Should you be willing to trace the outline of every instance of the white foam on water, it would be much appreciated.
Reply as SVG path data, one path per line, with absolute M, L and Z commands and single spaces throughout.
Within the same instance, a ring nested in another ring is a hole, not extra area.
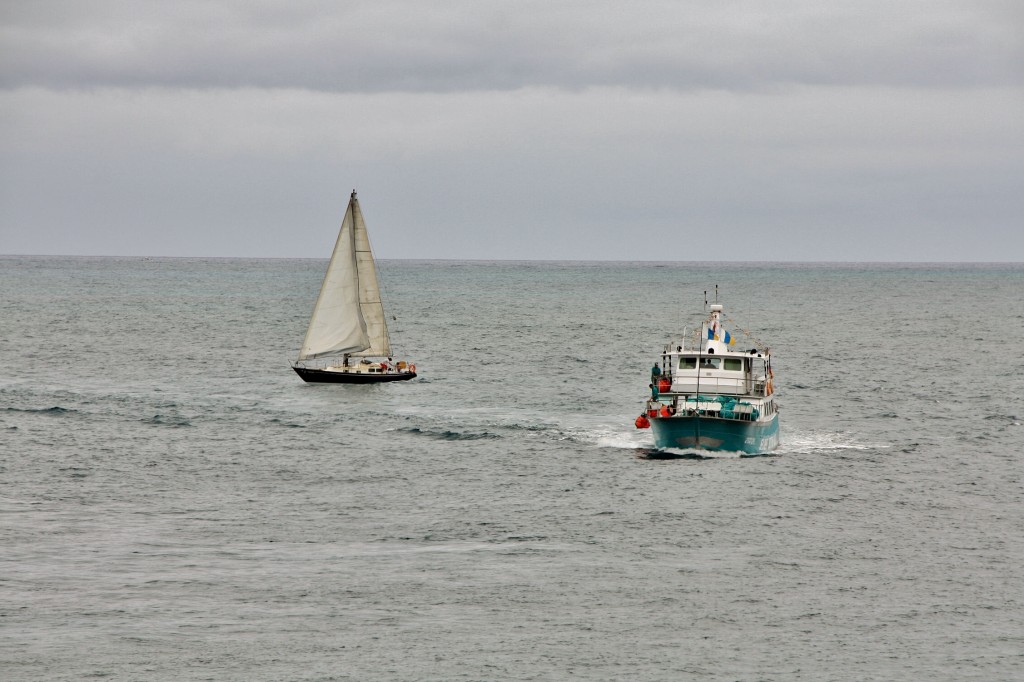
M 779 449 L 775 451 L 780 454 L 791 453 L 805 453 L 824 450 L 870 450 L 887 448 L 892 446 L 886 443 L 869 443 L 859 441 L 849 433 L 837 432 L 807 431 L 788 431 L 784 434 Z
M 594 418 L 589 418 L 582 415 L 573 415 L 563 421 L 555 428 L 565 439 L 604 448 L 633 449 L 654 448 L 652 433 L 649 429 L 636 429 L 629 416 L 613 416 L 605 415 Z
M 746 453 L 737 451 L 720 451 L 700 450 L 692 448 L 662 448 L 658 451 L 673 455 L 692 457 L 697 457 L 705 459 L 737 459 L 746 456 L 751 456 L 750 453 Z
M 597 431 L 592 434 L 595 444 L 602 447 L 628 449 L 649 448 L 654 448 L 653 439 L 648 430 L 635 429 L 633 432 L 625 431 L 615 431 L 611 430 L 604 432 Z

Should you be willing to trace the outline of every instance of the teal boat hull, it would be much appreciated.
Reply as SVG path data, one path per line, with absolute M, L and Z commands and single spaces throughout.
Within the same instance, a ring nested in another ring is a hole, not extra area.
M 778 415 L 769 420 L 752 422 L 703 416 L 654 417 L 650 419 L 655 446 L 660 449 L 669 448 L 702 450 L 717 452 L 737 452 L 745 454 L 764 454 L 775 450 L 779 444 L 779 430 Z

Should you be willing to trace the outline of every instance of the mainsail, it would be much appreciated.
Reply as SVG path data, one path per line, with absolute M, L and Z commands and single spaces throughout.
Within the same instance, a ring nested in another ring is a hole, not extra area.
M 376 269 L 363 216 L 353 190 L 299 356 L 299 361 L 343 354 L 362 356 L 391 356 L 391 351 Z

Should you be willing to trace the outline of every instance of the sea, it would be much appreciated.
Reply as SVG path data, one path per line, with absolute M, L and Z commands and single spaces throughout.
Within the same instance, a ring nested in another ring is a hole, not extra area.
M 396 356 L 417 364 L 417 380 L 373 386 L 304 384 L 292 370 L 327 261 L 4 256 L 0 269 L 0 679 L 13 681 L 148 680 L 732 680 L 1022 680 L 1024 671 L 1024 264 L 702 263 L 381 261 L 380 267 Z M 650 431 L 633 427 L 648 392 L 651 366 L 668 340 L 697 327 L 717 295 L 737 343 L 772 347 L 782 446 L 767 456 L 655 450 Z

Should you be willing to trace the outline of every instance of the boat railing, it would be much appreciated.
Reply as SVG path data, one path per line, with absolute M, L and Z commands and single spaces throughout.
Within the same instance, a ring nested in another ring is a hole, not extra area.
M 294 365 L 301 368 L 316 370 L 324 370 L 330 367 L 339 366 L 338 360 L 326 359 L 315 359 L 311 360 L 296 361 Z
M 743 395 L 750 395 L 756 397 L 764 397 L 771 394 L 768 389 L 769 383 L 766 377 L 756 378 L 752 380 L 728 377 L 701 377 L 698 383 L 697 376 L 675 376 L 671 373 L 666 373 L 656 377 L 655 382 L 661 394 L 676 394 L 693 393 L 699 388 L 718 394 Z
M 662 407 L 655 407 L 661 403 L 652 399 L 649 409 L 651 416 L 671 416 L 675 415 L 692 416 L 704 416 L 737 421 L 757 421 L 760 416 L 760 412 L 754 405 L 725 396 L 679 396 L 671 403 L 663 407 L 670 409 L 668 414 L 662 413 Z
M 345 369 L 357 373 L 386 374 L 401 374 L 414 372 L 415 365 L 404 363 L 389 363 L 383 368 L 376 365 L 380 364 L 375 362 L 352 361 L 346 366 L 342 364 L 336 359 L 317 359 L 297 361 L 292 365 L 303 369 L 322 370 L 336 368 Z

